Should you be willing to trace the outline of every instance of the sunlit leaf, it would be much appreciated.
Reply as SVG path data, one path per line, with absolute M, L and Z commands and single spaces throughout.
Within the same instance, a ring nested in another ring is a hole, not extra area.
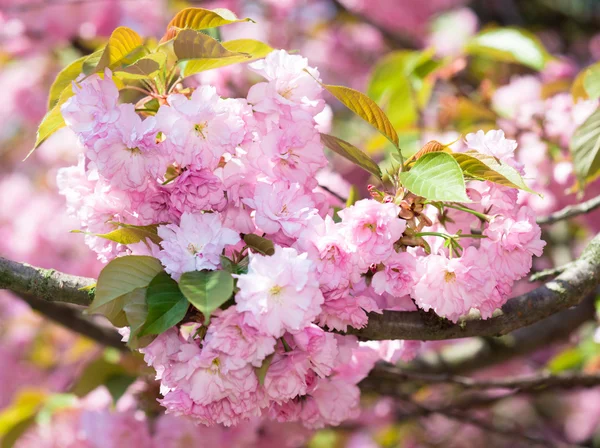
M 146 301 L 148 308 L 148 314 L 144 325 L 140 332 L 140 335 L 158 334 L 162 333 L 180 322 L 185 316 L 189 306 L 189 303 L 181 292 L 177 282 L 170 277 L 170 275 L 163 271 L 157 275 L 150 283 L 146 292 Z
M 36 135 L 36 140 L 34 146 L 24 159 L 26 159 L 45 141 L 53 134 L 60 129 L 66 126 L 66 125 L 61 112 L 61 107 L 68 99 L 74 95 L 74 94 L 71 88 L 65 88 L 61 93 L 58 100 L 51 110 L 46 113 L 39 126 Z
M 367 155 L 359 149 L 348 142 L 333 136 L 321 133 L 321 140 L 322 144 L 330 149 L 354 163 L 360 167 L 380 178 L 381 178 L 381 172 L 379 166 Z
M 385 136 L 396 146 L 398 146 L 398 136 L 394 128 L 389 119 L 380 107 L 374 101 L 364 94 L 356 90 L 343 86 L 336 86 L 323 84 L 323 87 L 327 90 L 352 111 L 370 124 Z
M 571 139 L 570 148 L 575 172 L 582 188 L 586 182 L 595 178 L 600 171 L 600 109 L 598 109 L 577 129 Z
M 138 288 L 145 288 L 157 274 L 163 270 L 162 266 L 157 259 L 147 256 L 123 256 L 115 259 L 108 263 L 101 272 L 98 278 L 94 299 L 88 310 L 89 313 L 99 313 L 104 315 L 116 326 L 127 326 L 127 320 L 123 308 L 126 304 L 127 294 L 131 293 Z
M 142 39 L 134 30 L 122 26 L 115 29 L 111 35 L 97 65 L 94 69 L 95 72 L 103 71 L 107 67 L 112 69 L 121 64 L 130 64 L 143 55 L 145 51 Z
M 273 242 L 270 240 L 255 234 L 246 234 L 243 239 L 247 246 L 254 251 L 260 253 L 264 255 L 270 256 L 274 254 L 275 250 Z
M 70 231 L 73 233 L 81 233 L 95 236 L 125 245 L 138 243 L 147 239 L 156 244 L 160 243 L 162 240 L 157 233 L 158 224 L 154 224 L 145 226 L 138 226 L 116 222 L 110 222 L 121 227 L 119 228 L 107 233 L 99 234 L 76 230 Z
M 235 53 L 240 53 L 240 55 L 224 58 L 193 60 L 189 60 L 182 64 L 182 68 L 181 75 L 185 77 L 201 72 L 234 64 L 248 62 L 266 57 L 273 49 L 265 43 L 250 39 L 240 39 L 220 43 L 228 51 Z
M 399 174 L 400 181 L 411 192 L 426 199 L 438 201 L 470 202 L 466 194 L 465 183 L 462 170 L 457 161 L 449 154 L 442 152 L 434 152 L 425 155 L 418 159 L 414 166 L 407 172 L 403 172 Z
M 208 324 L 211 314 L 231 297 L 233 293 L 233 278 L 230 273 L 222 270 L 215 271 L 197 271 L 187 272 L 182 275 L 179 281 L 179 286 L 183 294 L 192 305 L 202 312 L 205 317 L 205 324 Z
M 4 436 L 16 426 L 25 421 L 33 417 L 42 406 L 47 397 L 47 392 L 40 389 L 24 388 L 18 391 L 10 404 L 0 411 L 0 439 Z
M 600 98 L 600 62 L 587 68 L 584 73 L 583 81 L 583 85 L 589 99 L 596 99 Z
M 472 37 L 466 46 L 466 53 L 473 55 L 480 55 L 497 60 L 508 62 L 519 63 L 537 70 L 541 70 L 545 67 L 546 63 L 551 57 L 538 38 L 532 33 L 523 29 L 513 28 L 497 28 L 495 29 L 485 30 Z
M 165 53 L 157 52 L 140 59 L 134 63 L 123 68 L 116 70 L 115 75 L 122 79 L 145 79 L 153 77 L 161 68 L 165 66 L 167 57 Z
M 254 22 L 251 18 L 238 19 L 232 11 L 222 8 L 211 10 L 200 8 L 186 8 L 176 14 L 167 26 L 167 32 L 161 41 L 163 42 L 174 37 L 178 30 L 182 29 L 186 29 L 200 30 L 212 28 L 238 22 Z
M 180 31 L 173 43 L 173 49 L 175 54 L 179 60 L 198 59 L 213 59 L 235 57 L 243 57 L 248 58 L 251 56 L 235 52 L 229 51 L 217 40 L 201 32 L 190 29 Z
M 471 177 L 496 183 L 508 187 L 515 188 L 534 193 L 525 183 L 522 177 L 515 169 L 508 165 L 499 162 L 495 157 L 475 151 L 467 151 L 463 153 L 451 153 L 451 155 L 459 164 L 465 175 Z
M 48 101 L 48 110 L 51 110 L 58 102 L 63 91 L 68 87 L 70 91 L 71 83 L 82 73 L 84 61 L 87 59 L 87 55 L 72 62 L 58 73 L 50 89 Z

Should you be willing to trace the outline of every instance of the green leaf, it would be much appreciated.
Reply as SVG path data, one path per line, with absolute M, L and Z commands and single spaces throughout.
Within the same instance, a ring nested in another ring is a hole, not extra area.
M 101 385 L 105 385 L 110 378 L 121 375 L 126 375 L 127 373 L 124 367 L 115 362 L 113 362 L 106 356 L 100 356 L 90 363 L 86 365 L 76 381 L 71 387 L 70 392 L 79 397 L 83 397 Z
M 264 359 L 260 367 L 254 369 L 259 383 L 262 387 L 264 385 L 264 381 L 268 370 L 272 362 L 274 355 L 275 354 L 271 354 Z
M 124 374 L 117 374 L 108 377 L 104 384 L 110 393 L 114 403 L 116 403 L 125 393 L 131 384 L 137 379 L 135 376 Z
M 553 357 L 549 362 L 547 366 L 551 373 L 555 374 L 569 370 L 576 369 L 583 365 L 584 361 L 584 357 L 580 350 L 576 346 L 565 350 Z
M 182 275 L 179 282 L 179 286 L 183 294 L 205 317 L 205 325 L 208 325 L 211 313 L 227 301 L 233 295 L 233 278 L 230 273 L 221 270 L 215 271 L 197 271 L 187 272 Z
M 244 57 L 247 59 L 251 56 L 235 52 L 229 51 L 217 40 L 201 32 L 190 29 L 186 29 L 181 31 L 174 40 L 173 45 L 173 50 L 179 61 L 191 59 L 213 59 L 235 57 Z
M 147 288 L 146 295 L 146 301 L 148 308 L 148 314 L 144 325 L 140 332 L 140 335 L 158 334 L 162 333 L 180 322 L 185 316 L 189 306 L 188 302 L 182 293 L 176 281 L 171 278 L 170 275 L 163 271 L 154 277 Z
M 270 256 L 274 254 L 275 250 L 273 242 L 270 240 L 255 234 L 246 234 L 243 239 L 247 246 L 254 251 L 260 253 L 264 255 Z
M 58 102 L 63 91 L 66 89 L 71 87 L 71 83 L 82 73 L 84 61 L 89 57 L 85 56 L 74 61 L 58 73 L 50 89 L 48 101 L 48 110 L 51 110 Z
M 359 193 L 357 187 L 353 184 L 350 189 L 348 197 L 346 201 L 346 207 L 349 207 L 353 205 L 358 199 L 359 201 Z
M 134 244 L 148 239 L 158 245 L 162 240 L 157 233 L 158 224 L 154 224 L 145 226 L 138 226 L 116 222 L 109 222 L 113 224 L 121 226 L 121 227 L 108 233 L 103 234 L 99 234 L 81 231 L 82 230 L 72 230 L 71 233 L 82 233 L 88 235 L 92 235 L 118 243 L 126 245 L 130 244 Z
M 114 68 L 123 64 L 130 64 L 143 55 L 145 51 L 142 38 L 136 32 L 129 28 L 122 26 L 115 29 L 111 35 L 97 65 L 93 71 L 96 72 L 102 71 L 106 68 Z
M 41 389 L 25 388 L 17 392 L 17 393 L 10 404 L 0 411 L 0 438 L 2 438 L 18 425 L 32 419 L 44 403 L 47 397 L 47 393 Z
M 600 109 L 597 109 L 575 132 L 571 139 L 570 146 L 574 168 L 576 175 L 582 189 L 585 183 L 595 178 L 598 174 L 600 170 Z
M 148 307 L 146 301 L 146 292 L 147 288 L 138 288 L 128 294 L 128 298 L 123 308 L 130 330 L 130 334 L 127 346 L 133 349 L 138 349 L 146 346 L 153 340 L 153 336 L 140 337 L 140 331 L 146 322 L 148 314 Z
M 88 76 L 96 72 L 96 68 L 98 65 L 101 59 L 105 49 L 103 48 L 89 55 L 84 61 L 82 69 L 84 74 Z
M 233 56 L 225 58 L 193 60 L 189 60 L 182 64 L 181 76 L 186 77 L 201 72 L 234 64 L 248 62 L 266 57 L 274 49 L 264 43 L 256 40 L 248 39 L 241 39 L 224 42 L 221 44 L 227 51 L 241 54 L 238 56 Z
M 430 200 L 441 201 L 464 202 L 470 202 L 466 194 L 464 177 L 461 168 L 456 160 L 449 154 L 442 152 L 435 152 L 426 154 L 418 159 L 413 167 L 407 172 L 403 172 L 399 174 L 400 182 L 413 193 Z
M 123 308 L 127 302 L 127 295 L 139 288 L 145 288 L 157 274 L 163 270 L 162 266 L 157 259 L 147 256 L 123 256 L 115 259 L 108 263 L 101 272 L 98 278 L 94 299 L 87 312 L 104 314 L 115 326 L 124 326 L 128 324 Z
M 356 90 L 343 86 L 338 86 L 322 84 L 325 89 L 327 90 L 352 111 L 374 127 L 393 143 L 397 148 L 399 142 L 397 133 L 389 119 L 380 107 L 370 98 L 364 94 Z
M 53 134 L 60 129 L 66 126 L 64 119 L 61 112 L 61 107 L 68 99 L 74 95 L 73 91 L 69 88 L 65 88 L 60 95 L 59 99 L 50 111 L 46 113 L 37 130 L 36 139 L 34 146 L 25 158 L 26 159 L 45 141 Z
M 174 37 L 178 30 L 183 29 L 187 29 L 200 30 L 212 28 L 238 22 L 254 22 L 251 18 L 238 19 L 232 11 L 222 8 L 211 10 L 200 8 L 186 8 L 176 14 L 167 26 L 167 32 L 161 40 L 163 42 Z
M 467 54 L 476 55 L 480 55 L 497 60 L 507 62 L 520 63 L 524 65 L 537 70 L 541 70 L 545 67 L 546 63 L 551 57 L 537 37 L 532 33 L 523 29 L 513 28 L 498 28 L 484 31 L 472 37 L 466 46 L 466 50 Z
M 584 70 L 582 80 L 583 86 L 586 94 L 586 98 L 592 99 L 596 99 L 600 98 L 600 63 L 596 63 L 589 67 Z
M 378 165 L 366 154 L 348 142 L 331 135 L 321 133 L 321 143 L 325 146 L 354 163 L 365 170 L 373 174 L 379 178 L 381 178 L 381 171 Z
M 147 79 L 151 78 L 160 70 L 165 66 L 167 57 L 165 53 L 158 52 L 149 55 L 138 60 L 134 63 L 125 67 L 115 71 L 115 75 L 122 79 Z
M 508 165 L 500 163 L 496 158 L 490 155 L 480 153 L 476 151 L 471 150 L 463 153 L 451 153 L 450 155 L 459 163 L 464 175 L 478 179 L 490 181 L 508 187 L 515 188 L 534 193 L 525 183 L 522 177 L 515 169 Z

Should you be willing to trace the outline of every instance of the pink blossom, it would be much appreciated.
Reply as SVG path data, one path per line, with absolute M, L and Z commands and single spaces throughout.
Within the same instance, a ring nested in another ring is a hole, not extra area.
M 101 175 L 107 179 L 118 188 L 125 190 L 145 190 L 148 180 L 154 180 L 163 175 L 166 169 L 166 162 L 156 142 L 156 121 L 154 117 L 149 117 L 143 120 L 136 114 L 133 104 L 126 103 L 119 106 L 120 114 L 118 121 L 105 137 L 94 142 L 93 146 L 88 144 L 85 152 L 86 156 Z
M 360 391 L 356 385 L 341 380 L 336 378 L 330 379 L 319 379 L 317 387 L 311 394 L 313 398 L 320 415 L 320 422 L 311 424 L 310 427 L 321 427 L 325 425 L 337 425 L 350 418 L 358 416 L 359 410 Z
M 385 265 L 383 270 L 376 272 L 372 279 L 372 287 L 377 294 L 382 294 L 386 292 L 394 296 L 400 297 L 409 294 L 415 282 L 416 272 L 416 261 L 415 256 L 407 252 L 395 253 L 385 261 Z
M 468 149 L 477 151 L 481 153 L 493 156 L 502 162 L 514 166 L 516 164 L 514 152 L 517 147 L 517 142 L 514 140 L 506 139 L 503 130 L 492 130 L 485 133 L 481 130 L 476 133 L 467 134 L 465 138 Z
M 437 315 L 450 319 L 455 322 L 472 308 L 476 308 L 494 295 L 498 294 L 495 288 L 496 282 L 489 268 L 486 251 L 478 250 L 474 247 L 468 247 L 460 258 L 449 258 L 445 255 L 430 255 L 426 257 L 420 257 L 417 267 L 417 282 L 413 291 L 412 296 L 419 307 L 426 311 L 432 308 Z
M 293 339 L 297 349 L 307 352 L 311 366 L 311 368 L 322 378 L 330 374 L 335 365 L 336 359 L 338 355 L 337 342 L 333 333 L 326 332 L 316 325 L 311 325 L 300 332 L 293 335 Z
M 276 341 L 273 337 L 261 334 L 257 329 L 248 325 L 244 321 L 244 315 L 237 312 L 236 307 L 231 307 L 226 310 L 215 312 L 204 340 L 205 349 L 219 354 L 222 370 L 225 374 L 229 370 L 239 369 L 250 363 L 253 367 L 260 367 L 264 359 L 274 351 Z
M 240 240 L 239 234 L 231 229 L 222 226 L 219 213 L 182 213 L 180 225 L 171 224 L 158 226 L 158 235 L 163 239 L 161 243 L 162 249 L 159 254 L 159 258 L 165 267 L 165 270 L 175 278 L 186 272 L 206 269 L 213 270 L 220 266 L 220 256 L 226 246 L 237 244 Z
M 288 353 L 276 354 L 269 366 L 264 381 L 264 388 L 266 393 L 269 398 L 277 403 L 283 403 L 297 396 L 306 395 L 307 389 L 306 376 L 310 366 L 307 353 L 299 351 L 293 351 Z
M 265 256 L 258 254 L 250 254 L 250 260 L 247 274 L 237 275 L 239 291 L 236 296 L 237 309 L 241 312 L 248 312 L 248 324 L 257 328 L 269 335 L 276 337 L 282 336 L 285 331 L 296 332 L 306 328 L 319 313 L 324 299 L 322 294 L 318 287 L 314 264 L 309 260 L 306 253 L 300 254 L 294 249 L 277 246 L 273 256 Z
M 359 255 L 362 262 L 361 267 L 365 270 L 370 264 L 384 262 L 394 251 L 394 243 L 399 240 L 406 227 L 406 222 L 398 217 L 400 210 L 398 206 L 392 203 L 381 203 L 371 199 L 362 199 L 350 207 L 338 212 L 347 233 L 348 242 Z
M 206 210 L 212 210 L 221 211 L 225 208 L 227 201 L 224 192 L 224 188 L 220 179 L 207 169 L 198 170 L 188 169 L 178 176 L 172 185 L 170 199 L 171 210 L 174 215 L 179 216 L 185 212 L 200 212 Z
M 372 312 L 381 313 L 381 310 L 374 298 L 369 295 L 364 286 L 364 281 L 362 285 L 338 290 L 334 290 L 324 294 L 325 300 L 322 306 L 322 311 L 318 318 L 318 323 L 339 331 L 347 331 L 347 327 L 362 328 L 367 325 L 368 319 L 367 312 Z
M 70 98 L 62 105 L 61 110 L 66 123 L 80 138 L 86 145 L 91 145 L 96 141 L 106 136 L 109 130 L 119 119 L 120 113 L 117 103 L 119 94 L 118 90 L 112 79 L 112 73 L 106 68 L 103 79 L 100 75 L 93 75 L 79 84 L 73 83 L 74 96 Z
M 270 113 L 277 112 L 282 108 L 287 108 L 291 114 L 295 108 L 308 112 L 313 116 L 319 113 L 324 107 L 324 102 L 321 95 L 323 89 L 314 78 L 319 79 L 319 74 L 317 70 L 308 66 L 308 60 L 298 55 L 289 55 L 285 50 L 277 50 L 270 53 L 265 59 L 254 62 L 249 65 L 251 69 L 265 78 L 269 82 L 258 83 L 251 87 L 248 93 L 248 100 L 257 112 Z M 310 75 L 304 71 L 309 71 Z
M 306 226 L 309 218 L 317 213 L 313 200 L 300 184 L 296 183 L 289 185 L 283 181 L 270 184 L 261 182 L 256 185 L 255 193 L 253 199 L 243 199 L 244 203 L 256 210 L 255 219 L 256 225 L 266 233 L 271 234 L 281 231 L 284 235 L 292 238 L 297 237 Z

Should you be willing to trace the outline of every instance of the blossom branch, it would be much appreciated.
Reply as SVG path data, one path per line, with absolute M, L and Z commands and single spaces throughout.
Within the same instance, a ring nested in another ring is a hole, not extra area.
M 568 219 L 594 211 L 600 207 L 600 195 L 577 205 L 571 205 L 547 216 L 541 217 L 537 219 L 537 223 L 540 225 L 552 224 L 562 220 Z
M 515 330 L 532 324 L 563 310 L 579 304 L 589 294 L 593 291 L 600 282 L 600 233 L 588 245 L 579 259 L 575 261 L 557 277 L 532 291 L 509 300 L 494 317 L 486 320 L 471 315 L 461 322 L 455 324 L 432 313 L 387 311 L 382 314 L 370 314 L 368 326 L 360 330 L 349 331 L 366 340 L 382 340 L 393 339 L 416 340 L 437 340 L 461 338 L 476 336 L 497 336 L 507 334 Z

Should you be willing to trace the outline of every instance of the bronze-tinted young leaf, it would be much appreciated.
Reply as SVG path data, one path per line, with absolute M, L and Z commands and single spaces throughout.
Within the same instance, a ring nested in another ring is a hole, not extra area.
M 182 64 L 181 75 L 185 77 L 201 72 L 229 65 L 248 62 L 266 57 L 274 49 L 262 42 L 250 39 L 240 39 L 238 40 L 227 41 L 221 43 L 224 48 L 231 52 L 238 53 L 241 55 L 224 58 L 208 58 L 196 60 L 189 60 Z
M 321 133 L 321 140 L 322 144 L 330 149 L 354 163 L 365 170 L 373 174 L 379 178 L 381 178 L 381 171 L 376 162 L 363 152 L 348 142 L 331 135 Z
M 157 259 L 147 256 L 123 256 L 113 260 L 104 267 L 98 278 L 94 299 L 88 310 L 89 313 L 97 313 L 105 315 L 115 326 L 124 326 L 128 324 L 123 308 L 126 303 L 126 295 L 139 288 L 145 288 L 156 275 L 164 269 Z
M 522 177 L 515 169 L 508 165 L 500 163 L 495 157 L 472 150 L 462 153 L 451 153 L 451 155 L 459 164 L 464 174 L 477 179 L 485 180 L 509 187 L 515 188 L 534 193 L 525 183 Z
M 83 65 L 88 56 L 85 56 L 72 62 L 58 73 L 50 89 L 48 101 L 48 110 L 50 110 L 58 103 L 61 93 L 67 88 L 71 89 L 71 84 L 83 71 Z
M 597 109 L 575 132 L 571 139 L 570 147 L 574 168 L 576 174 L 581 188 L 589 181 L 597 177 L 600 172 L 600 109 Z
M 115 75 L 123 79 L 149 79 L 165 66 L 167 57 L 165 53 L 161 52 L 157 52 L 149 55 L 138 60 L 134 63 L 123 68 L 116 70 Z
M 381 108 L 370 98 L 364 94 L 356 90 L 343 86 L 336 86 L 323 84 L 323 87 L 327 90 L 339 100 L 347 107 L 374 127 L 385 136 L 397 147 L 399 143 L 398 136 L 394 128 L 389 119 Z
M 244 57 L 249 58 L 250 56 L 228 50 L 217 40 L 201 32 L 190 29 L 186 29 L 181 31 L 174 40 L 173 45 L 173 50 L 179 61 L 191 59 L 214 59 L 234 57 Z
M 231 273 L 221 270 L 215 271 L 197 271 L 187 272 L 182 275 L 179 281 L 179 287 L 182 293 L 193 306 L 203 313 L 205 320 L 205 325 L 208 325 L 211 314 L 231 297 L 233 293 L 233 278 Z
M 140 331 L 140 336 L 154 334 L 160 334 L 177 324 L 184 318 L 189 307 L 189 303 L 182 293 L 176 281 L 171 278 L 166 272 L 161 272 L 151 281 L 146 291 L 146 300 L 148 311 L 145 324 Z
M 102 71 L 107 67 L 112 69 L 119 65 L 126 64 L 130 64 L 144 55 L 145 51 L 143 47 L 143 42 L 141 38 L 136 32 L 129 28 L 121 26 L 115 29 L 111 35 L 97 65 L 94 69 L 94 72 Z
M 121 227 L 108 233 L 98 234 L 75 230 L 71 233 L 82 233 L 92 235 L 118 243 L 126 245 L 130 244 L 134 244 L 148 239 L 156 244 L 160 243 L 163 240 L 158 236 L 157 231 L 158 224 L 154 224 L 146 226 L 138 226 L 115 222 L 110 222 Z
M 275 252 L 274 243 L 270 240 L 255 234 L 246 234 L 244 237 L 244 241 L 249 248 L 256 252 L 269 256 L 273 255 Z
M 465 182 L 461 168 L 456 160 L 449 154 L 442 152 L 432 152 L 423 156 L 417 160 L 413 167 L 409 171 L 400 173 L 399 178 L 402 183 L 408 190 L 417 195 L 435 201 L 470 202 L 466 194 Z
M 251 18 L 238 19 L 232 11 L 222 8 L 211 10 L 200 8 L 186 8 L 176 14 L 167 26 L 167 32 L 160 41 L 163 42 L 174 37 L 178 29 L 189 29 L 200 30 L 212 28 L 238 22 L 253 22 Z

